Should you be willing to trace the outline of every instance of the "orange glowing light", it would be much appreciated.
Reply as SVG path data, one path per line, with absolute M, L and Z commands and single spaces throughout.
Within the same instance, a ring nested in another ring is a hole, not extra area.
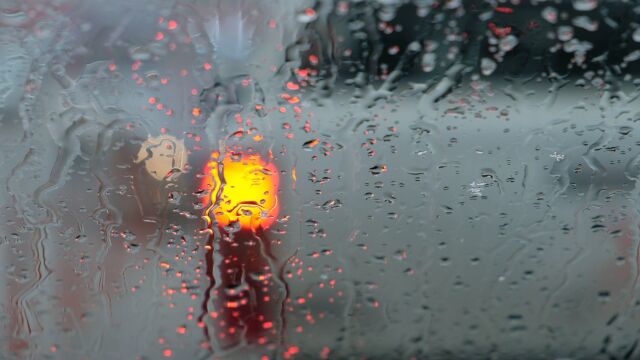
M 259 228 L 266 229 L 270 227 L 277 218 L 279 207 L 277 194 L 279 182 L 279 177 L 277 169 L 274 164 L 266 161 L 258 154 L 246 154 L 228 153 L 220 162 L 218 152 L 213 152 L 212 159 L 205 171 L 205 176 L 203 187 L 211 189 L 211 195 L 205 199 L 205 205 L 209 206 L 206 213 L 211 226 L 211 213 L 220 226 L 227 226 L 232 223 L 239 223 L 242 229 L 255 231 Z

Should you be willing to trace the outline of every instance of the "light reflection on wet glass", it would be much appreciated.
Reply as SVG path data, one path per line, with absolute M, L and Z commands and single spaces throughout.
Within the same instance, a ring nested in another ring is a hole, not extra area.
M 174 0 L 110 1 L 86 0 L 16 1 L 0 2 L 0 184 L 0 256 L 2 260 L 0 358 L 5 359 L 317 359 L 473 359 L 477 358 L 638 359 L 639 215 L 640 142 L 634 137 L 639 114 L 640 7 L 633 1 L 577 0 L 300 0 Z

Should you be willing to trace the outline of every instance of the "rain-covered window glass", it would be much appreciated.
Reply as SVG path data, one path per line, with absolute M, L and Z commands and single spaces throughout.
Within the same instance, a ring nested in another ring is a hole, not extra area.
M 0 0 L 0 348 L 2 359 L 640 359 L 640 137 L 640 2 L 631 0 Z

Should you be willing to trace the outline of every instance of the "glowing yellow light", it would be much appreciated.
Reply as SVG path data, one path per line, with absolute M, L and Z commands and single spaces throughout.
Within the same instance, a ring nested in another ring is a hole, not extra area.
M 220 226 L 226 226 L 235 222 L 239 223 L 242 228 L 248 230 L 267 229 L 276 219 L 279 210 L 277 193 L 279 182 L 279 176 L 275 164 L 266 162 L 259 154 L 227 154 L 220 162 L 218 158 L 219 154 L 215 153 L 211 155 L 213 159 L 207 166 L 205 179 L 203 185 L 211 189 L 211 195 L 206 202 L 210 205 L 207 211 L 209 222 L 212 214 Z

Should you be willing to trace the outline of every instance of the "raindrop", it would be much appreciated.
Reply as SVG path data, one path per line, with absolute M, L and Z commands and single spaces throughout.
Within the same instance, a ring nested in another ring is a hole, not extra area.
M 493 60 L 485 57 L 481 59 L 481 73 L 486 76 L 490 75 L 496 70 L 497 66 L 496 62 Z
M 517 37 L 513 35 L 509 35 L 499 40 L 499 46 L 500 50 L 504 52 L 508 52 L 515 48 L 518 44 L 518 42 L 519 42 Z
M 436 63 L 437 57 L 435 53 L 425 53 L 422 57 L 421 65 L 424 72 L 430 72 L 434 70 L 436 66 Z
M 574 29 L 570 26 L 559 26 L 557 30 L 558 38 L 559 40 L 563 41 L 567 41 L 573 38 L 574 34 Z
M 572 0 L 573 6 L 575 10 L 580 11 L 589 11 L 593 10 L 598 7 L 598 0 Z
M 598 21 L 592 20 L 589 17 L 585 16 L 577 16 L 572 20 L 572 24 L 575 26 L 592 32 L 598 30 L 599 25 Z
M 552 7 L 548 6 L 550 7 L 546 7 L 542 10 L 542 14 L 541 14 L 544 19 L 550 23 L 554 24 L 557 23 L 558 19 L 558 13 L 556 9 L 557 8 Z

